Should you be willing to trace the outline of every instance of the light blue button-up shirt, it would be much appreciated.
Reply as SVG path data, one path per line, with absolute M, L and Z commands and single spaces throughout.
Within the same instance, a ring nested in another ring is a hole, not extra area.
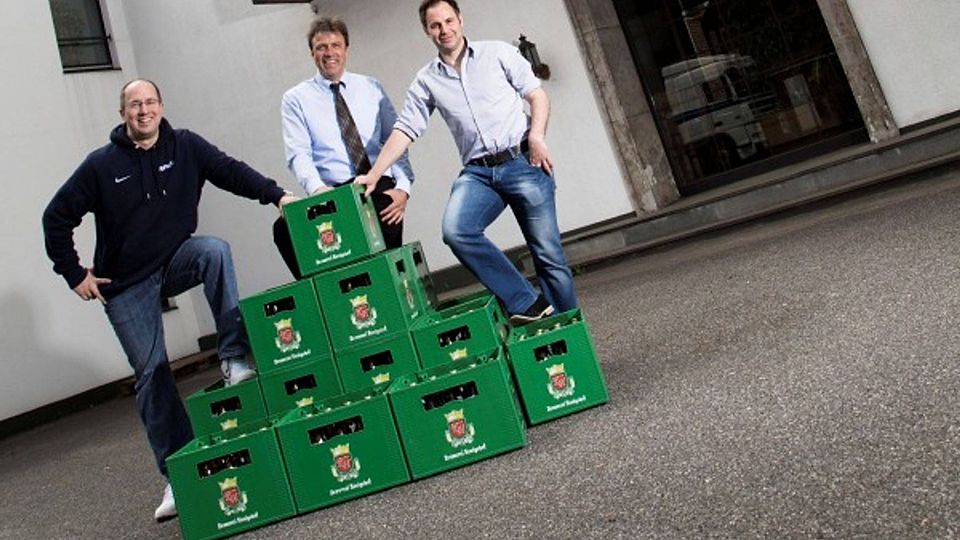
M 335 99 L 328 80 L 318 72 L 316 76 L 293 87 L 283 95 L 281 107 L 283 136 L 287 166 L 309 195 L 322 185 L 336 186 L 356 176 L 336 118 Z M 341 91 L 349 108 L 371 163 L 375 162 L 395 123 L 396 113 L 380 82 L 368 76 L 345 72 L 341 80 Z M 394 178 L 397 188 L 409 194 L 414 177 L 406 154 L 386 173 Z
M 467 50 L 461 62 L 460 74 L 437 57 L 418 72 L 406 95 L 404 106 L 394 127 L 415 141 L 425 130 L 430 116 L 437 109 L 446 122 L 460 151 L 461 162 L 465 164 L 476 157 L 499 152 L 520 144 L 529 129 L 530 120 L 524 109 L 524 97 L 541 86 L 540 81 L 535 77 L 527 60 L 523 58 L 516 47 L 502 41 L 467 41 Z

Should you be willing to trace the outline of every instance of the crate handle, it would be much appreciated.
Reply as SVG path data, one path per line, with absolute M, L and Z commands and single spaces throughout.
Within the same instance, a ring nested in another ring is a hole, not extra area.
M 459 341 L 465 341 L 471 339 L 471 334 L 468 325 L 464 325 L 441 333 L 436 336 L 441 349 Z
M 346 419 L 317 427 L 307 432 L 311 445 L 321 444 L 333 438 L 363 431 L 364 427 L 362 418 L 359 415 Z
M 296 303 L 293 296 L 288 296 L 267 303 L 263 305 L 264 310 L 266 317 L 271 317 L 279 313 L 290 311 L 294 311 L 296 308 Z
M 366 356 L 360 359 L 361 368 L 364 373 L 368 372 L 378 367 L 390 365 L 394 363 L 394 360 L 390 349 L 382 352 Z
M 406 275 L 406 270 L 404 261 L 399 259 L 396 263 L 396 267 L 398 274 L 402 275 Z
M 232 396 L 232 397 L 210 403 L 210 409 L 213 416 L 217 417 L 230 412 L 238 411 L 242 409 L 242 404 L 239 396 Z
M 566 340 L 560 340 L 535 348 L 533 352 L 536 361 L 541 362 L 551 357 L 565 355 L 568 351 Z
M 414 249 L 412 253 L 413 259 L 415 266 L 420 266 L 424 261 L 422 250 Z
M 452 401 L 458 400 L 461 401 L 473 398 L 478 395 L 478 390 L 475 381 L 471 381 L 466 383 L 453 386 L 421 397 L 421 402 L 425 411 L 440 407 Z
M 312 373 L 304 376 L 284 382 L 284 385 L 287 395 L 292 395 L 302 390 L 316 388 L 317 384 L 315 376 Z
M 364 273 L 349 277 L 339 281 L 339 286 L 342 293 L 347 293 L 357 288 L 370 286 L 372 282 L 368 272 L 364 272 Z
M 200 479 L 215 475 L 223 470 L 240 468 L 250 465 L 252 462 L 249 451 L 250 450 L 244 449 L 239 451 L 219 456 L 197 464 L 197 470 Z
M 312 221 L 321 216 L 333 214 L 337 212 L 336 202 L 333 200 L 328 200 L 315 205 L 308 207 L 306 212 L 308 221 Z

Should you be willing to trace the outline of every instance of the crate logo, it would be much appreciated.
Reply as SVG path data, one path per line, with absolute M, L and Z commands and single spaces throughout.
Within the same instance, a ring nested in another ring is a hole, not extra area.
M 301 341 L 301 334 L 293 328 L 292 319 L 281 319 L 275 323 L 276 333 L 275 344 L 278 349 L 283 353 L 298 349 Z
M 349 444 L 342 444 L 331 449 L 332 455 L 334 462 L 331 468 L 331 473 L 338 482 L 342 482 L 354 479 L 358 477 L 361 467 L 359 459 L 355 459 L 351 454 Z
M 231 418 L 219 423 L 223 431 L 234 429 L 238 427 L 238 418 Z
M 474 439 L 475 431 L 472 423 L 467 423 L 464 416 L 463 409 L 458 409 L 444 414 L 445 418 L 447 422 L 448 428 L 445 434 L 447 440 L 454 448 L 472 443 Z
M 452 361 L 460 360 L 468 357 L 468 348 L 462 348 L 460 349 L 456 349 L 450 352 L 449 356 Z
M 219 506 L 226 516 L 228 516 L 245 511 L 248 500 L 246 493 L 239 489 L 236 476 L 232 478 L 227 478 L 222 482 L 218 482 L 221 490 L 221 497 L 219 500 Z
M 376 309 L 369 305 L 367 295 L 361 295 L 350 300 L 353 310 L 351 320 L 354 326 L 359 330 L 372 326 L 376 324 L 377 314 Z
M 341 246 L 341 235 L 335 229 L 332 222 L 324 222 L 317 226 L 319 238 L 318 237 L 317 245 L 322 253 L 327 253 L 339 250 Z
M 566 373 L 564 364 L 560 363 L 546 368 L 549 377 L 549 381 L 547 388 L 550 395 L 556 399 L 560 399 L 572 395 L 575 391 L 575 381 L 572 377 L 568 377 Z
M 314 398 L 311 396 L 309 396 L 296 401 L 295 400 L 296 407 L 301 408 L 308 407 L 314 403 Z
M 389 371 L 384 373 L 378 374 L 372 377 L 373 384 L 381 384 L 386 383 L 390 381 L 390 375 Z

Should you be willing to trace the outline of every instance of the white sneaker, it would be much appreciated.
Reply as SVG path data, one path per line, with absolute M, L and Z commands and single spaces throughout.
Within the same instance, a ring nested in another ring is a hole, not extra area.
M 249 363 L 243 358 L 227 360 L 221 361 L 221 370 L 224 376 L 225 386 L 232 386 L 253 378 L 257 375 L 256 371 L 250 367 Z
M 156 509 L 154 514 L 155 520 L 159 523 L 169 520 L 177 516 L 178 514 L 176 507 L 171 485 L 168 482 L 165 487 L 162 500 L 160 504 Z

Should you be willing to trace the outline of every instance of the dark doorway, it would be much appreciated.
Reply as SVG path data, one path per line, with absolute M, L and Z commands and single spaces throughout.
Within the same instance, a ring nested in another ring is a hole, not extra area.
M 822 17 L 815 0 L 613 0 L 637 69 L 643 82 L 681 194 L 688 195 L 739 180 L 848 145 L 868 140 L 862 119 Z

